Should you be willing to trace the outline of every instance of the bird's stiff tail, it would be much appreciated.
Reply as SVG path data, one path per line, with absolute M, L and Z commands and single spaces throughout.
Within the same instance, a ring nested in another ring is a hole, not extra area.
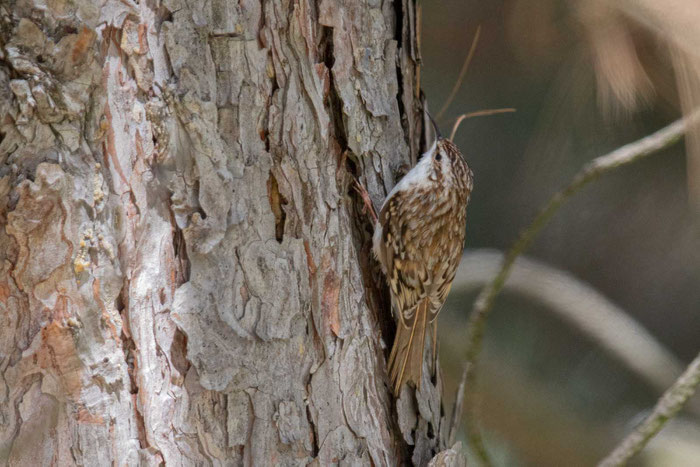
M 397 322 L 397 330 L 388 364 L 389 374 L 395 395 L 399 395 L 401 387 L 404 382 L 413 381 L 417 389 L 420 389 L 426 330 L 428 324 L 428 300 L 424 299 L 417 306 L 412 325 L 407 327 L 401 322 Z

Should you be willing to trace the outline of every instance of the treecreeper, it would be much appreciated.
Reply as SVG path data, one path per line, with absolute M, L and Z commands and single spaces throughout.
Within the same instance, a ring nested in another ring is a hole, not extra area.
M 373 240 L 373 250 L 389 285 L 393 312 L 397 317 L 397 331 L 388 362 L 388 370 L 394 392 L 398 397 L 403 383 L 412 382 L 419 390 L 421 385 L 424 349 L 428 327 L 432 328 L 432 346 L 436 349 L 437 317 L 448 295 L 462 255 L 466 228 L 466 210 L 473 187 L 473 174 L 456 145 L 440 135 L 434 122 L 436 140 L 414 167 L 400 180 L 388 195 L 376 219 Z

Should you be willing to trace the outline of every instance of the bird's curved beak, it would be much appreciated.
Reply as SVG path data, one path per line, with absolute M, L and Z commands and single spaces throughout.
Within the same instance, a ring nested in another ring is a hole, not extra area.
M 443 138 L 437 124 L 433 118 L 427 110 L 425 112 L 428 117 L 429 118 L 434 130 L 436 136 L 436 140 L 438 140 L 443 139 Z

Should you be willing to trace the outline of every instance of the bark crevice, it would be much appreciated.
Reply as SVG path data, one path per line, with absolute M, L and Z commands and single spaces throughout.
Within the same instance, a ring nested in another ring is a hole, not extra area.
M 410 9 L 414 4 L 273 0 L 268 2 L 212 0 L 206 9 L 189 8 L 179 0 L 133 4 L 109 1 L 98 10 L 87 0 L 75 0 L 64 11 L 29 0 L 2 17 L 3 54 L 0 65 L 0 112 L 0 210 L 13 212 L 0 219 L 0 320 L 0 354 L 13 356 L 2 363 L 0 414 L 15 423 L 0 430 L 0 453 L 19 466 L 30 460 L 18 447 L 43 424 L 51 428 L 35 441 L 59 463 L 158 464 L 331 463 L 343 458 L 347 463 L 389 465 L 429 458 L 440 434 L 423 425 L 439 391 L 416 403 L 397 406 L 387 386 L 384 366 L 393 326 L 384 285 L 370 258 L 371 229 L 349 187 L 353 177 L 361 178 L 377 206 L 394 183 L 395 168 L 409 161 L 416 142 L 414 78 Z M 421 439 L 422 428 L 430 434 L 409 453 L 406 443 Z M 26 379 L 31 374 L 41 374 L 41 385 Z M 62 259 L 55 265 L 45 251 Z

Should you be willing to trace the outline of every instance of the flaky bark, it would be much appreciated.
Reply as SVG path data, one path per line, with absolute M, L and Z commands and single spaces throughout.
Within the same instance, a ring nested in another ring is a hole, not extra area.
M 394 183 L 398 166 L 415 161 L 420 144 L 415 7 L 412 2 L 255 1 L 225 2 L 144 1 L 64 2 L 16 1 L 1 7 L 0 124 L 0 460 L 13 465 L 144 465 L 327 464 L 338 462 L 391 465 L 410 460 L 422 465 L 445 446 L 446 430 L 440 408 L 440 377 L 416 396 L 408 390 L 395 402 L 386 383 L 385 357 L 393 326 L 381 283 L 369 258 L 369 227 L 348 187 L 354 173 L 362 177 L 377 206 Z

